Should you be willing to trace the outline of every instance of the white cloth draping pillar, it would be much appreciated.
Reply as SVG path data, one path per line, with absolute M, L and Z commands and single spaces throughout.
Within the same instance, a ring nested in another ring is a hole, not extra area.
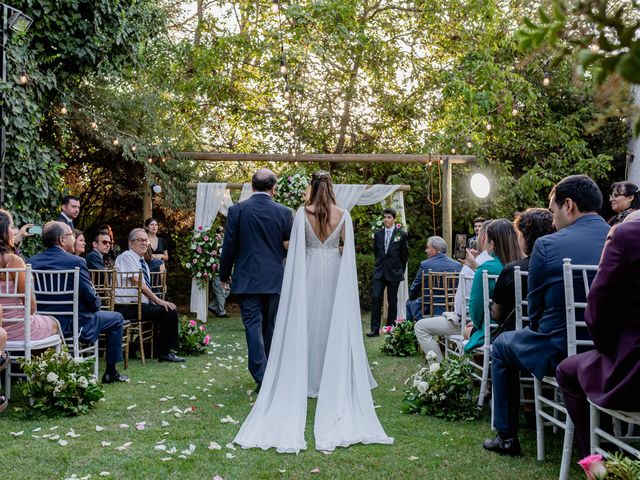
M 238 203 L 243 201 L 249 198 L 253 195 L 252 185 L 249 183 L 244 183 L 241 192 L 238 202 Z
M 194 230 L 201 226 L 205 230 L 210 228 L 218 213 L 227 214 L 228 207 L 232 205 L 230 194 L 226 187 L 226 183 L 199 183 L 197 187 L 196 202 L 195 221 Z M 195 279 L 192 279 L 190 307 L 190 311 L 197 313 L 197 318 L 205 322 L 207 321 L 208 291 L 208 287 L 201 287 Z
M 408 271 L 406 266 L 405 268 L 404 277 L 404 281 L 400 283 L 398 293 L 398 300 L 397 309 L 399 318 L 405 318 L 406 308 L 406 303 L 408 299 Z M 404 196 L 402 191 L 395 191 L 392 198 L 392 204 L 394 209 L 396 209 L 398 221 L 407 228 L 404 201 Z
M 339 207 L 348 211 L 351 211 L 354 206 L 357 205 L 366 187 L 365 185 L 337 184 L 334 187 L 334 191 L 336 198 L 336 202 Z
M 364 191 L 360 199 L 357 204 L 360 205 L 372 205 L 380 202 L 391 195 L 399 189 L 399 185 L 372 185 Z

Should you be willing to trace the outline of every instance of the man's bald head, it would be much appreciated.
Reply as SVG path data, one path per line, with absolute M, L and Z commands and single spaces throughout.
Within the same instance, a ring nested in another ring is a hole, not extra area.
M 274 172 L 266 168 L 262 168 L 254 173 L 252 180 L 252 187 L 253 191 L 260 192 L 269 192 L 273 189 L 277 182 L 277 178 Z

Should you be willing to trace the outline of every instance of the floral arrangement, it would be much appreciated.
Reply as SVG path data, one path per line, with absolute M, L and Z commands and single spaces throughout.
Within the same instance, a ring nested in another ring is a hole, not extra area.
M 44 417 L 69 416 L 87 413 L 105 394 L 93 375 L 94 364 L 91 360 L 78 357 L 72 357 L 64 346 L 59 353 L 51 349 L 28 361 L 24 359 L 20 360 L 24 374 L 28 375 L 28 380 L 20 382 L 20 387 L 24 395 L 31 398 L 33 402 L 25 414 L 30 417 L 46 416 Z
M 211 277 L 217 275 L 220 263 L 220 258 L 224 236 L 224 226 L 213 226 L 206 231 L 203 226 L 199 226 L 192 235 L 190 251 L 190 256 L 184 266 L 191 271 L 191 276 L 197 280 L 201 287 L 205 287 Z
M 383 219 L 383 215 L 381 214 L 372 219 L 370 226 L 370 237 L 373 238 L 376 232 L 384 227 Z M 408 231 L 407 227 L 402 224 L 403 223 L 396 222 L 395 227 L 398 229 L 395 234 L 392 241 L 396 242 L 400 240 L 401 236 L 400 230 Z
M 396 326 L 387 326 L 382 328 L 382 332 L 385 334 L 384 338 L 384 342 L 381 348 L 381 352 L 391 356 L 414 356 L 420 351 L 420 347 L 417 341 L 414 331 L 414 322 L 401 319 L 396 319 Z
M 584 470 L 586 475 L 589 480 L 602 480 L 606 479 L 625 480 L 635 480 L 640 479 L 640 460 L 634 460 L 624 456 L 620 453 L 616 453 L 614 456 L 606 460 L 599 454 L 590 455 L 577 462 Z
M 282 204 L 295 210 L 303 204 L 305 200 L 307 189 L 310 183 L 310 177 L 303 171 L 299 171 L 291 174 L 283 174 L 279 176 L 276 189 L 274 200 Z
M 471 394 L 473 385 L 472 367 L 464 357 L 451 356 L 442 363 L 437 363 L 435 352 L 430 352 L 427 356 L 427 365 L 421 368 L 404 383 L 410 385 L 403 402 L 402 410 L 406 413 L 417 413 L 423 415 L 429 415 L 450 420 L 469 420 L 478 418 L 481 412 Z
M 206 332 L 204 325 L 198 325 L 197 321 L 192 319 L 188 319 L 185 317 L 181 317 L 178 325 L 179 341 L 178 353 L 186 355 L 197 355 L 204 352 L 210 344 L 211 338 Z

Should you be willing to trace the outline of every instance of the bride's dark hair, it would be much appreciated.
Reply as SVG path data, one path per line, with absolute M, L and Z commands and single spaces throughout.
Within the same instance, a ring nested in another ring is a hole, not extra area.
M 333 190 L 333 184 L 329 173 L 321 170 L 313 173 L 311 178 L 310 187 L 310 191 L 305 205 L 313 205 L 316 210 L 312 212 L 305 208 L 308 213 L 315 216 L 321 236 L 325 236 L 329 229 L 331 206 L 336 204 L 336 199 Z

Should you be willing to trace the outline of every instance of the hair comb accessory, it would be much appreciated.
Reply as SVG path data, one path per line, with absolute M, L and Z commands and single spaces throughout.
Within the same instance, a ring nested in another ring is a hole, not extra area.
M 312 176 L 315 179 L 326 179 L 330 178 L 330 176 L 329 172 L 322 170 L 320 170 L 313 173 Z

